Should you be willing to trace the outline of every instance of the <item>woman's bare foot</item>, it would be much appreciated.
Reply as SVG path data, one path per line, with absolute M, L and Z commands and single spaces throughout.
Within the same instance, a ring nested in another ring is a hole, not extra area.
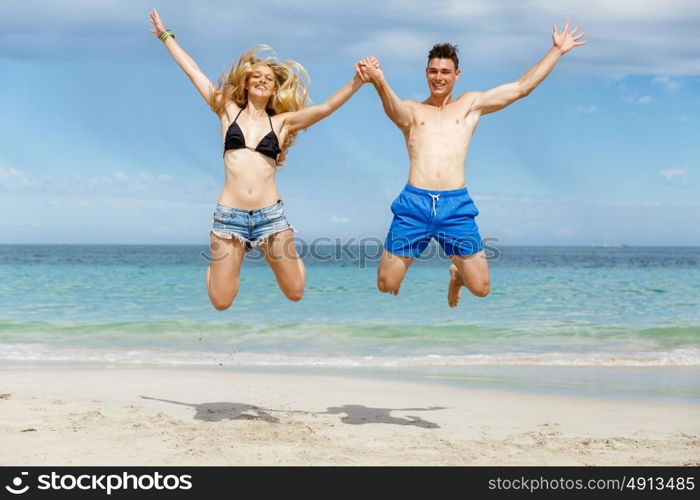
M 457 306 L 461 298 L 461 287 L 463 286 L 463 282 L 459 274 L 455 265 L 453 264 L 450 268 L 450 272 L 451 278 L 448 287 L 448 305 L 453 308 Z

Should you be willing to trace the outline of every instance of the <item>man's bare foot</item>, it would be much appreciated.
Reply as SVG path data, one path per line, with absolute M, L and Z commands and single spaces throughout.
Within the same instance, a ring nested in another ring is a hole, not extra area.
M 461 287 L 463 286 L 463 282 L 459 274 L 455 265 L 453 264 L 450 268 L 450 272 L 451 278 L 448 287 L 448 305 L 453 308 L 457 306 L 461 298 Z
M 384 288 L 384 284 L 379 280 L 378 279 L 377 286 L 377 287 L 381 292 L 394 295 L 399 295 L 400 285 L 395 289 L 391 290 L 385 290 Z

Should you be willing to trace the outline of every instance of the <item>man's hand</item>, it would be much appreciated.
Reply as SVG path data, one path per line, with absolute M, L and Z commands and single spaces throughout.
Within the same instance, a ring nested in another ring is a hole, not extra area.
M 361 77 L 364 81 L 369 81 L 373 83 L 377 83 L 383 78 L 383 74 L 382 70 L 381 65 L 377 59 L 373 56 L 369 56 L 361 60 L 358 64 L 359 68 Z
M 587 42 L 577 42 L 577 40 L 586 34 L 582 32 L 574 37 L 574 33 L 580 28 L 577 25 L 571 32 L 567 32 L 570 22 L 571 21 L 567 21 L 562 32 L 558 34 L 556 24 L 553 28 L 553 33 L 552 35 L 554 47 L 558 48 L 562 56 L 573 48 L 573 47 L 585 44 Z

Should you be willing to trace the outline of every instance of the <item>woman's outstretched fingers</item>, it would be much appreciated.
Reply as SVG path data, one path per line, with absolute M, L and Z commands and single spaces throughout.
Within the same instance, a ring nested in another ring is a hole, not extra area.
M 152 24 L 154 25 L 155 29 L 154 33 L 157 35 L 160 32 L 165 31 L 165 27 L 164 27 L 158 14 L 155 8 L 151 10 L 151 12 L 150 16 Z

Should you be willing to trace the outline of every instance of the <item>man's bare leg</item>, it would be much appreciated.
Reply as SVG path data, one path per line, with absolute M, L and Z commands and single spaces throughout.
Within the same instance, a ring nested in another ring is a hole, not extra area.
M 414 260 L 414 258 L 398 256 L 384 250 L 378 269 L 378 274 L 377 287 L 382 292 L 398 295 L 401 284 L 408 269 Z
M 454 255 L 452 258 L 453 263 L 450 269 L 450 281 L 448 287 L 448 305 L 451 307 L 456 307 L 461 297 L 461 287 L 464 286 L 474 295 L 480 297 L 484 297 L 488 295 L 490 291 L 490 279 L 488 267 L 488 261 L 483 250 L 475 254 L 463 256 Z

